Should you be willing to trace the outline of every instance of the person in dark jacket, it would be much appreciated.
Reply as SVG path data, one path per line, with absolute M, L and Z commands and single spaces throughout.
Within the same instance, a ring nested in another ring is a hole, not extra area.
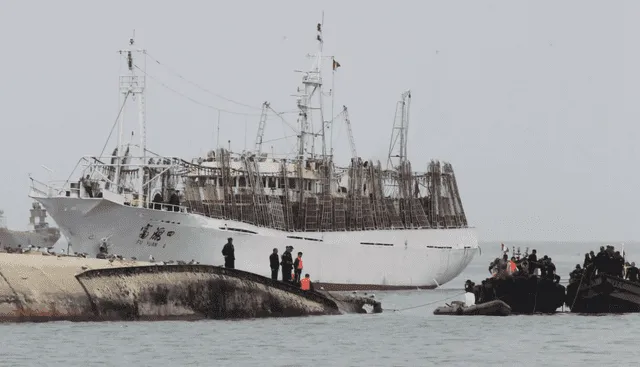
M 617 277 L 624 277 L 624 259 L 620 252 L 619 251 L 615 251 L 612 261 L 612 275 L 616 276 Z
M 282 281 L 287 282 L 291 282 L 291 275 L 293 267 L 293 261 L 291 253 L 291 250 L 293 250 L 293 246 L 287 246 L 285 252 L 281 255 L 282 262 L 281 260 L 282 272 Z
M 536 249 L 533 249 L 531 254 L 528 256 L 529 274 L 534 274 L 536 268 L 538 268 L 537 263 L 537 253 Z
M 596 256 L 594 262 L 597 272 L 597 274 L 602 274 L 607 272 L 608 258 L 608 256 L 603 245 L 602 247 L 601 245 L 599 253 Z
M 545 268 L 548 279 L 554 280 L 555 283 L 559 283 L 560 279 L 560 276 L 556 274 L 556 267 L 551 258 L 549 257 L 547 261 L 547 264 Z
M 578 282 L 582 282 L 584 274 L 585 269 L 581 268 L 580 264 L 576 264 L 576 266 L 574 270 L 570 273 L 570 283 Z
M 585 256 L 584 261 L 582 267 L 584 269 L 586 269 L 591 265 L 592 261 L 589 253 L 585 253 Z
M 225 260 L 225 268 L 229 268 L 234 269 L 235 267 L 235 250 L 232 242 L 232 238 L 228 238 L 228 242 L 224 246 L 222 250 L 222 255 L 224 256 Z
M 279 267 L 280 267 L 279 263 L 279 259 L 278 252 L 277 248 L 274 248 L 272 253 L 269 258 L 270 262 L 271 274 L 271 279 L 276 280 L 277 280 Z

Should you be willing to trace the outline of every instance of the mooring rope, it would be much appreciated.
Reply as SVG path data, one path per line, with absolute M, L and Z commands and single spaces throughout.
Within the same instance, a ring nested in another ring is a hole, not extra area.
M 578 295 L 580 290 L 581 285 L 585 276 L 586 274 L 587 276 L 587 269 L 591 267 L 594 264 L 590 264 L 585 268 L 584 269 L 583 274 L 581 278 L 580 282 L 577 288 L 576 289 L 576 293 L 570 309 L 571 310 L 573 310 Z
M 392 309 L 388 311 L 391 311 L 398 312 L 413 309 L 427 306 L 445 301 L 449 299 L 455 298 L 465 294 L 467 292 L 463 292 L 446 298 L 431 302 L 415 306 L 398 309 Z
M 537 297 L 539 292 L 540 280 L 541 279 L 537 279 L 536 294 L 535 292 L 534 304 L 532 313 L 536 313 L 535 312 L 537 305 Z

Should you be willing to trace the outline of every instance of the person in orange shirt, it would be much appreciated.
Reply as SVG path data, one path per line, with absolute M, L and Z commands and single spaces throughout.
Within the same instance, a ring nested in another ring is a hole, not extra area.
M 512 257 L 510 261 L 508 262 L 507 266 L 508 266 L 507 270 L 509 274 L 512 274 L 516 272 L 517 268 L 516 260 L 515 257 Z
M 310 275 L 307 273 L 304 278 L 300 280 L 301 289 L 304 291 L 313 291 L 313 286 L 310 280 Z
M 294 262 L 294 275 L 295 275 L 294 279 L 294 283 L 299 283 L 301 279 L 301 275 L 303 268 L 302 252 L 298 252 L 298 255 Z

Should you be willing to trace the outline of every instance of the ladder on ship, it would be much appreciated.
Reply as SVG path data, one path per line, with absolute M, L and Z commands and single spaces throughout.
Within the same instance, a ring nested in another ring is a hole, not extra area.
M 347 228 L 346 223 L 346 207 L 345 198 L 339 197 L 335 198 L 334 207 L 334 222 L 335 220 L 334 229 L 336 231 L 346 231 Z
M 232 179 L 231 175 L 230 162 L 230 153 L 224 149 L 221 149 L 219 155 L 221 158 L 223 188 L 224 206 L 224 217 L 232 220 L 236 220 L 238 216 L 236 207 L 235 202 L 235 197 L 231 183 Z
M 371 160 L 370 165 L 371 191 L 373 195 L 373 202 L 374 218 L 377 229 L 389 229 L 389 222 L 388 213 L 384 210 L 383 206 L 383 202 L 384 196 L 382 190 L 382 181 L 380 176 L 381 166 L 379 160 L 376 167 Z
M 289 180 L 287 172 L 287 163 L 284 159 L 281 165 L 282 173 L 281 177 L 283 181 L 284 193 L 283 197 L 284 205 L 284 217 L 285 229 L 289 231 L 293 231 L 294 229 L 292 208 L 291 207 L 291 203 L 289 195 Z
M 248 157 L 244 156 L 243 160 L 247 176 L 249 180 L 252 193 L 254 209 L 254 216 L 255 224 L 259 226 L 271 227 L 272 225 L 271 216 L 269 212 L 263 185 L 262 178 L 259 173 L 255 157 Z
M 305 197 L 305 231 L 314 232 L 318 230 L 318 224 L 317 220 L 318 214 L 318 205 L 315 197 Z
M 362 195 L 361 167 L 360 160 L 356 158 L 353 158 L 349 172 L 349 205 L 348 209 L 349 215 L 349 230 L 363 230 Z
M 333 230 L 333 225 L 332 221 L 333 217 L 332 198 L 329 194 L 322 194 L 321 199 L 321 227 L 320 225 L 322 231 L 329 231 Z
M 278 196 L 273 196 L 269 196 L 269 207 L 273 223 L 273 228 L 281 230 L 286 230 L 284 214 L 283 207 L 281 200 Z

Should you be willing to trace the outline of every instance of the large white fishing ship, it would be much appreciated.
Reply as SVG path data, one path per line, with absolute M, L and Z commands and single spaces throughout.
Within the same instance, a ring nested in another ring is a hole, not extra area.
M 432 288 L 450 281 L 463 271 L 479 249 L 475 230 L 468 226 L 451 164 L 431 161 L 426 172 L 413 172 L 407 157 L 407 138 L 411 94 L 406 91 L 398 103 L 387 165 L 357 157 L 346 106 L 340 115 L 348 130 L 352 157 L 344 168 L 333 158 L 333 146 L 325 132 L 332 129 L 335 118 L 328 122 L 323 115 L 323 60 L 328 59 L 334 72 L 339 65 L 333 57 L 323 56 L 322 24 L 317 24 L 318 51 L 312 56 L 314 65 L 303 75 L 297 98 L 298 115 L 296 152 L 287 156 L 262 153 L 262 146 L 268 103 L 264 103 L 255 149 L 238 153 L 222 148 L 210 151 L 206 156 L 189 161 L 176 157 L 161 157 L 146 150 L 144 95 L 147 73 L 133 58 L 138 55 L 145 56 L 147 51 L 135 47 L 132 38 L 128 49 L 121 50 L 129 73 L 120 77 L 123 105 L 118 116 L 118 142 L 112 156 L 82 157 L 80 180 L 55 188 L 32 178 L 31 196 L 43 204 L 76 251 L 94 255 L 105 252 L 142 259 L 196 261 L 207 264 L 223 264 L 221 249 L 230 236 L 235 246 L 236 268 L 268 276 L 270 272 L 268 258 L 274 247 L 283 252 L 287 244 L 304 254 L 304 272 L 310 273 L 313 280 L 329 289 L 401 289 Z M 140 144 L 123 143 L 122 109 L 131 99 L 137 101 Z

